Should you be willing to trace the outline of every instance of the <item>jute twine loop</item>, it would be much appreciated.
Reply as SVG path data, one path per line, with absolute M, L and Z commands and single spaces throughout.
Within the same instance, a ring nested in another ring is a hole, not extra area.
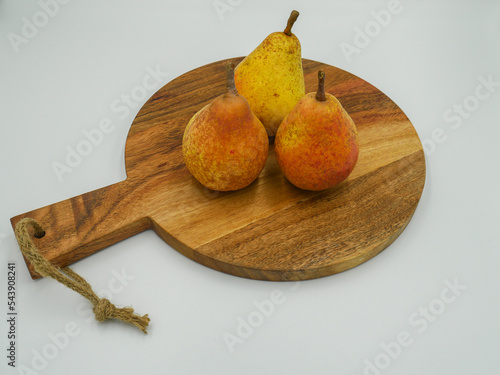
M 140 329 L 145 333 L 150 320 L 147 314 L 143 316 L 136 315 L 131 307 L 118 308 L 107 299 L 101 299 L 96 295 L 87 281 L 68 267 L 61 268 L 52 263 L 42 256 L 34 244 L 28 230 L 29 225 L 34 228 L 34 238 L 40 238 L 45 235 L 45 231 L 36 220 L 29 218 L 24 218 L 17 223 L 15 230 L 15 234 L 21 250 L 26 259 L 30 262 L 37 273 L 44 277 L 48 276 L 73 290 L 89 300 L 93 305 L 93 309 L 96 320 L 103 321 L 114 318 L 134 325 Z

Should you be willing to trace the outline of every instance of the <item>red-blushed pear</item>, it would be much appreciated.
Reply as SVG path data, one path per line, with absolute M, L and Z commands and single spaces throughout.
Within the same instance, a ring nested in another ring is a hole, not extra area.
M 287 26 L 283 32 L 273 32 L 243 60 L 238 65 L 235 70 L 235 83 L 239 93 L 247 99 L 253 111 L 262 122 L 270 137 L 274 137 L 278 127 L 287 114 L 305 93 L 305 87 L 301 54 L 301 46 L 299 40 L 291 31 L 293 25 L 300 13 L 294 10 L 289 17 Z
M 329 93 L 325 93 L 324 86 L 325 75 L 323 71 L 318 71 L 318 77 L 319 81 L 317 93 L 309 93 L 303 96 L 287 116 L 278 129 L 275 141 L 275 152 L 278 163 L 286 178 L 294 185 L 302 189 L 316 191 L 323 190 L 334 186 L 345 180 L 355 167 L 359 153 L 359 144 L 357 130 L 353 121 L 337 99 Z
M 182 142 L 182 148 L 185 164 L 193 176 L 203 185 L 208 188 L 219 191 L 231 191 L 241 189 L 247 186 L 257 178 L 264 167 L 268 154 L 269 143 L 266 131 L 259 119 L 253 114 L 247 101 L 244 97 L 238 94 L 234 84 L 234 64 L 230 63 L 227 67 L 227 86 L 226 93 L 216 98 L 212 102 L 201 109 L 191 118 L 185 129 Z

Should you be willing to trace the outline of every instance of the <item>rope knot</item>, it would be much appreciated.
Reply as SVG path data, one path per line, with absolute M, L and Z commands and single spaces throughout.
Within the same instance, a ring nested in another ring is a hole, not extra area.
M 100 321 L 104 321 L 114 317 L 114 313 L 116 312 L 116 308 L 108 299 L 104 298 L 102 299 L 101 299 L 94 305 L 93 309 L 95 316 L 96 320 Z
M 134 325 L 140 329 L 145 333 L 150 320 L 147 314 L 143 316 L 136 315 L 133 308 L 127 307 L 118 308 L 107 299 L 103 298 L 104 299 L 98 299 L 94 304 L 93 310 L 95 315 L 95 319 L 101 322 L 112 318 L 119 319 L 126 322 L 130 323 Z

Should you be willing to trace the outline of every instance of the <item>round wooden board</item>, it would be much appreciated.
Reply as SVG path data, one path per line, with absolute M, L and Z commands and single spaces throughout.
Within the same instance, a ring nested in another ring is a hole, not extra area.
M 320 192 L 303 191 L 290 184 L 279 170 L 272 147 L 266 166 L 257 180 L 245 189 L 233 192 L 215 192 L 202 187 L 190 174 L 183 162 L 181 147 L 184 128 L 194 113 L 225 91 L 225 65 L 230 60 L 237 64 L 242 57 L 221 61 L 197 68 L 171 81 L 153 95 L 139 111 L 130 129 L 125 148 L 126 180 L 101 189 L 14 217 L 11 221 L 13 226 L 22 218 L 29 216 L 39 221 L 47 235 L 35 242 L 44 256 L 60 266 L 68 265 L 118 241 L 152 227 L 167 243 L 191 259 L 216 270 L 247 278 L 279 281 L 312 279 L 337 273 L 354 267 L 372 258 L 392 243 L 404 229 L 414 213 L 423 190 L 425 178 L 425 161 L 422 146 L 414 127 L 400 108 L 378 89 L 358 77 L 332 66 L 304 59 L 303 64 L 307 92 L 316 91 L 318 69 L 326 72 L 325 90 L 338 98 L 357 126 L 360 142 L 360 153 L 357 165 L 346 181 L 331 189 Z M 33 278 L 38 276 L 30 268 Z
M 268 280 L 300 280 L 321 277 L 344 271 L 370 259 L 391 244 L 405 228 L 415 211 L 424 186 L 425 174 L 425 163 L 422 145 L 414 128 L 408 118 L 396 104 L 380 91 L 365 81 L 343 70 L 321 63 L 304 59 L 303 64 L 307 92 L 317 91 L 317 70 L 325 70 L 327 91 L 337 97 L 353 119 L 358 128 L 360 141 L 360 157 L 355 169 L 348 179 L 337 187 L 321 192 L 308 192 L 296 188 L 285 179 L 278 166 L 272 148 L 266 166 L 260 177 L 250 186 L 240 191 L 225 193 L 214 192 L 202 187 L 189 173 L 183 164 L 180 150 L 182 133 L 190 117 L 214 98 L 224 92 L 225 63 L 231 60 L 237 64 L 242 58 L 235 58 L 214 63 L 196 69 L 172 81 L 155 94 L 141 110 L 134 121 L 129 138 L 156 126 L 164 126 L 164 135 L 158 139 L 159 147 L 148 147 L 153 160 L 167 138 L 170 151 L 167 157 L 162 158 L 162 164 L 176 164 L 170 168 L 178 170 L 175 190 L 164 194 L 173 196 L 166 208 L 167 214 L 152 215 L 158 233 L 170 244 L 188 257 L 213 269 L 248 278 Z M 127 142 L 126 155 L 128 171 L 132 164 L 144 159 L 143 147 Z M 153 162 L 148 165 L 154 169 L 158 166 Z M 151 137 L 143 136 L 148 143 Z

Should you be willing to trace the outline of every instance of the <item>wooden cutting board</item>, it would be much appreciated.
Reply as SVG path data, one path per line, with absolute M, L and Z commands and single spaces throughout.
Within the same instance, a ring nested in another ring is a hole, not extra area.
M 193 114 L 225 91 L 225 60 L 200 67 L 171 81 L 152 96 L 137 114 L 130 129 L 125 146 L 126 180 L 76 197 L 16 216 L 11 219 L 12 226 L 26 216 L 38 221 L 46 231 L 46 236 L 33 240 L 44 256 L 57 265 L 66 266 L 130 236 L 150 228 L 171 246 L 191 259 L 216 270 L 243 277 L 266 280 L 301 280 L 321 277 L 347 270 L 368 260 L 390 245 L 406 227 L 416 208 L 424 187 L 425 163 L 422 146 L 414 127 L 400 108 L 382 92 L 362 79 L 335 67 L 304 59 L 303 64 L 307 92 L 316 91 L 318 69 L 326 72 L 325 90 L 337 97 L 357 125 L 360 142 L 359 160 L 352 174 L 341 185 L 322 192 L 303 191 L 290 184 L 281 173 L 272 148 L 265 168 L 259 178 L 245 189 L 233 192 L 217 192 L 206 189 L 192 177 L 182 161 L 181 142 L 184 129 Z M 33 279 L 39 277 L 28 264 Z M 242 58 L 231 59 L 236 65 Z

